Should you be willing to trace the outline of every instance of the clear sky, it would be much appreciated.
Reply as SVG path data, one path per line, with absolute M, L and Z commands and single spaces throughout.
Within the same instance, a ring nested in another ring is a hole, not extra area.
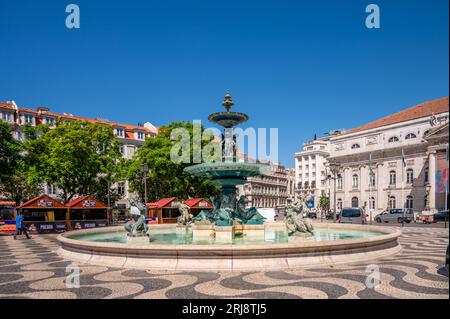
M 208 114 L 222 109 L 221 102 L 226 90 L 230 90 L 236 103 L 235 110 L 249 113 L 250 119 L 246 126 L 279 128 L 279 148 L 281 163 L 293 167 L 295 151 L 300 150 L 302 142 L 334 129 L 354 127 L 424 101 L 448 95 L 449 77 L 448 0 L 385 0 L 300 1 L 272 0 L 183 1 L 29 0 L 0 0 L 0 101 L 14 100 L 22 107 L 48 106 L 52 111 L 90 117 L 99 117 L 130 124 L 149 121 L 159 126 L 173 121 L 200 119 L 206 122 Z M 65 27 L 65 7 L 71 3 L 79 4 L 81 11 L 81 29 L 71 31 Z M 366 29 L 365 24 L 365 6 L 372 2 L 381 7 L 381 29 Z

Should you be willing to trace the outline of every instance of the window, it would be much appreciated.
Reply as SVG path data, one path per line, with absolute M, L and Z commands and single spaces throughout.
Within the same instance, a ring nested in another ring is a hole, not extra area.
M 53 185 L 51 184 L 47 186 L 47 189 L 48 195 L 56 195 L 56 187 Z
M 339 198 L 337 200 L 337 209 L 340 210 L 341 210 L 343 205 L 342 204 L 342 200 L 343 199 Z
M 356 208 L 359 207 L 359 201 L 358 197 L 353 197 L 352 200 L 352 208 Z
M 46 117 L 48 118 L 45 118 L 45 122 L 47 125 L 54 126 L 55 124 L 55 119 L 50 117 Z
M 123 156 L 124 154 L 124 147 L 125 146 L 121 145 L 119 151 L 120 149 L 120 152 Z
M 410 133 L 406 135 L 405 139 L 407 140 L 411 140 L 416 138 L 417 137 L 414 133 Z
M 124 130 L 121 128 L 117 128 L 116 131 L 116 135 L 119 137 L 124 137 Z
M 352 177 L 352 187 L 354 188 L 358 188 L 359 186 L 359 178 L 357 174 L 354 174 Z
M 396 172 L 394 171 L 390 171 L 389 176 L 389 185 L 391 186 L 395 186 L 396 184 Z
M 7 122 L 10 122 L 10 115 L 12 115 L 8 112 L 2 112 L 1 115 L 1 119 Z
M 391 209 L 395 209 L 396 207 L 396 200 L 395 196 L 390 196 L 389 199 L 389 208 Z
M 309 183 L 306 181 L 304 184 L 304 188 L 308 188 L 309 187 Z
M 375 199 L 374 197 L 370 197 L 369 200 L 369 209 L 374 210 L 375 208 Z
M 396 136 L 392 136 L 394 137 L 390 137 L 388 140 L 389 143 L 394 143 L 399 141 L 399 138 Z
M 429 182 L 429 169 L 427 168 L 425 168 L 424 173 L 424 182 L 427 183 Z
M 409 195 L 408 195 L 406 199 L 406 208 L 409 209 L 413 209 L 413 196 Z
M 359 149 L 360 147 L 360 145 L 356 143 L 352 145 L 351 148 L 352 149 Z
M 315 189 L 316 187 L 316 181 L 312 181 L 311 184 L 311 188 Z
M 144 140 L 145 136 L 143 132 L 138 131 L 137 134 L 137 139 L 142 140 Z
M 343 185 L 343 180 L 341 175 L 337 175 L 337 187 L 338 189 L 342 189 Z
M 406 173 L 407 177 L 407 184 L 412 184 L 413 182 L 413 169 L 409 168 L 411 169 L 407 169 Z
M 370 173 L 369 171 L 369 186 L 371 187 L 375 187 L 376 183 L 375 175 L 374 173 Z
M 28 123 L 33 124 L 33 119 L 35 118 L 31 115 L 27 114 L 25 114 L 24 119 L 25 117 L 25 122 Z
M 123 182 L 119 182 L 121 183 L 118 183 L 117 190 L 118 195 L 123 196 L 125 193 L 125 184 Z

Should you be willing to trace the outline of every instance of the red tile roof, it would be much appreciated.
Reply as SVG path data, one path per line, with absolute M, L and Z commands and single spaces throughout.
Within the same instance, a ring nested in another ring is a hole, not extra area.
M 172 198 L 164 198 L 157 201 L 158 202 L 148 203 L 147 206 L 149 208 L 162 208 L 166 206 L 178 198 L 174 197 L 170 197 Z
M 55 208 L 64 208 L 64 205 L 60 202 L 59 201 L 54 199 L 47 195 L 41 195 L 30 200 L 15 208 L 18 208 L 16 209 L 25 208 L 50 208 L 48 209 Z M 37 204 L 39 200 L 43 200 L 52 201 L 52 202 L 54 206 L 48 207 L 41 207 Z
M 14 110 L 13 106 L 11 105 L 13 104 L 2 102 L 0 102 L 0 108 L 4 108 Z
M 93 208 L 107 208 L 107 206 L 100 201 L 90 196 L 84 196 L 80 197 L 71 201 L 65 205 L 66 207 L 75 208 L 84 208 L 78 204 L 86 200 L 90 201 L 94 201 L 96 202 L 96 206 Z
M 208 203 L 208 206 L 212 206 L 210 202 L 207 200 L 203 198 L 195 198 L 191 199 L 187 199 L 185 202 L 186 205 L 190 207 L 196 206 L 199 202 L 204 201 Z
M 406 109 L 394 114 L 387 116 L 364 125 L 347 131 L 341 135 L 354 133 L 372 129 L 394 124 L 430 116 L 434 113 L 435 114 L 449 112 L 449 96 L 425 102 Z
M 16 204 L 16 202 L 14 201 L 0 201 L 0 205 L 3 206 L 15 206 Z

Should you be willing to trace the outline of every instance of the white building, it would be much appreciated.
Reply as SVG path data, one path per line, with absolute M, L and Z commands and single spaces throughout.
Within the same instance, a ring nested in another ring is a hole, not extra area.
M 449 99 L 445 97 L 420 104 L 377 120 L 362 126 L 331 137 L 329 141 L 329 156 L 326 162 L 339 164 L 336 176 L 336 198 L 334 194 L 334 180 L 330 180 L 331 207 L 335 202 L 338 208 L 347 207 L 363 207 L 374 216 L 378 213 L 388 208 L 409 208 L 416 212 L 420 212 L 426 209 L 435 210 L 444 207 L 445 188 L 442 184 L 448 183 L 448 163 L 445 159 L 445 150 L 448 143 L 448 125 Z M 369 174 L 371 166 L 373 174 Z
M 301 194 L 314 196 L 314 205 L 316 209 L 318 207 L 321 194 L 327 192 L 327 183 L 326 185 L 327 177 L 326 167 L 327 159 L 330 154 L 330 136 L 326 136 L 303 143 L 303 150 L 299 152 L 295 153 L 295 176 L 296 194 L 297 196 Z

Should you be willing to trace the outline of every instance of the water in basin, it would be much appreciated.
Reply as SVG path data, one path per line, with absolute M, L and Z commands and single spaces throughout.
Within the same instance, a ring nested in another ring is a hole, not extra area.
M 216 244 L 214 239 L 198 241 L 193 241 L 192 231 L 183 234 L 177 233 L 173 230 L 167 229 L 150 232 L 152 241 L 148 245 L 155 244 L 180 245 L 184 244 L 197 245 L 211 245 Z M 372 231 L 360 230 L 344 230 L 322 229 L 315 229 L 313 241 L 326 241 L 345 240 L 367 238 L 381 235 L 382 233 Z M 266 230 L 264 238 L 245 238 L 241 236 L 236 236 L 233 241 L 234 245 L 253 244 L 262 244 L 287 243 L 288 239 L 286 231 Z M 125 232 L 107 232 L 105 233 L 96 233 L 70 236 L 73 239 L 96 242 L 119 243 L 127 244 L 127 237 Z

